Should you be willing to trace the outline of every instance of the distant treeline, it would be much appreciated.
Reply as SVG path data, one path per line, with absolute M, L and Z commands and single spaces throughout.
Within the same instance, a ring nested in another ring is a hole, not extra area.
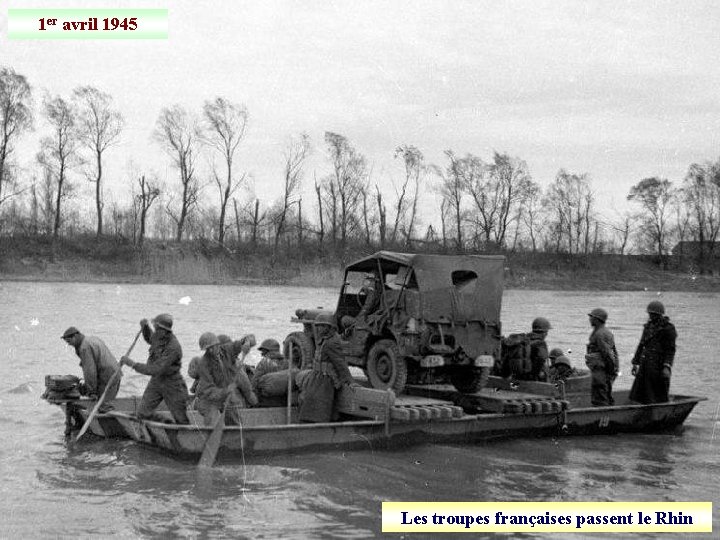
M 206 239 L 184 242 L 149 240 L 140 248 L 127 239 L 107 236 L 99 239 L 92 235 L 54 239 L 50 236 L 0 236 L 0 279 L 14 279 L 52 281 L 220 284 L 256 283 L 339 288 L 344 266 L 375 251 L 377 246 L 351 245 L 343 252 L 323 248 L 315 241 L 309 241 L 301 247 L 289 242 L 281 247 L 281 255 L 277 258 L 273 243 L 257 245 L 230 241 L 223 247 Z M 656 255 L 635 255 L 601 254 L 578 255 L 535 252 L 505 252 L 505 283 L 508 288 L 585 290 L 657 290 L 720 291 L 720 273 L 717 266 L 702 276 L 695 273 L 691 262 L 675 256 L 660 261 Z M 453 255 L 457 250 L 445 250 L 440 247 L 425 245 L 415 251 Z
M 329 174 L 306 170 L 314 144 L 304 132 L 287 140 L 276 155 L 283 172 L 277 179 L 282 195 L 273 201 L 242 191 L 251 172 L 243 169 L 237 151 L 245 139 L 249 115 L 245 106 L 223 97 L 210 98 L 195 113 L 175 104 L 162 109 L 154 123 L 153 142 L 164 151 L 177 171 L 177 180 L 163 186 L 154 171 L 140 164 L 131 169 L 125 202 L 106 200 L 106 156 L 121 139 L 124 122 L 110 95 L 92 86 L 77 87 L 69 97 L 45 95 L 36 111 L 31 87 L 24 76 L 5 66 L 0 71 L 0 236 L 61 240 L 90 234 L 140 249 L 148 240 L 178 247 L 183 240 L 218 246 L 229 254 L 263 254 L 272 270 L 286 266 L 288 253 L 296 253 L 299 265 L 316 256 L 323 260 L 346 260 L 347 254 L 380 249 L 439 252 L 500 252 L 535 261 L 545 252 L 553 260 L 587 261 L 599 254 L 653 253 L 663 269 L 692 264 L 691 271 L 703 274 L 714 270 L 718 253 L 715 248 L 720 225 L 720 160 L 689 164 L 685 177 L 676 181 L 654 177 L 641 179 L 626 193 L 635 210 L 602 215 L 588 173 L 559 170 L 551 183 L 544 188 L 533 179 L 525 160 L 496 151 L 490 159 L 447 149 L 443 165 L 427 163 L 421 150 L 410 144 L 398 144 L 394 154 L 404 174 L 389 196 L 379 187 L 392 182 L 375 174 L 367 158 L 342 134 L 326 132 L 321 147 Z M 23 135 L 34 127 L 36 116 L 43 118 L 43 136 L 34 162 L 19 164 L 15 150 Z M 303 184 L 313 172 L 314 197 L 303 200 Z M 88 180 L 93 188 L 92 202 L 83 198 L 81 185 Z M 424 215 L 428 196 L 435 202 L 436 215 Z M 671 246 L 688 246 L 686 252 Z

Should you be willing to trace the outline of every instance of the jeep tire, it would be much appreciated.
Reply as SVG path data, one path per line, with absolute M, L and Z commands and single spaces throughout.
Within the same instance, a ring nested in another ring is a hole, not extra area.
M 283 343 L 283 354 L 286 360 L 290 360 L 290 349 L 292 346 L 293 360 L 293 367 L 304 369 L 311 369 L 313 360 L 314 348 L 312 341 L 303 331 L 291 332 L 285 339 Z
M 392 389 L 396 394 L 400 394 L 403 390 L 407 381 L 408 369 L 406 359 L 400 355 L 397 344 L 393 340 L 387 339 L 382 339 L 374 344 L 370 349 L 367 358 L 365 369 L 368 379 L 372 387 L 378 389 Z
M 490 368 L 484 367 L 464 366 L 454 367 L 450 373 L 450 379 L 455 388 L 461 393 L 470 394 L 480 391 L 486 384 L 488 379 Z

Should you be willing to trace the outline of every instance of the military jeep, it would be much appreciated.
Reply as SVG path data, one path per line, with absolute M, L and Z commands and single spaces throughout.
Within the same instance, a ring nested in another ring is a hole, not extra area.
M 500 352 L 501 332 L 500 314 L 503 288 L 503 256 L 452 256 L 413 254 L 381 251 L 347 266 L 335 311 L 298 309 L 292 321 L 303 324 L 303 331 L 293 332 L 284 340 L 284 354 L 303 368 L 311 368 L 317 338 L 315 320 L 321 312 L 332 314 L 342 336 L 345 357 L 349 365 L 362 368 L 373 388 L 389 388 L 400 394 L 407 384 L 430 384 L 449 381 L 462 393 L 472 393 L 480 389 Z M 373 305 L 368 307 L 368 293 L 362 285 L 374 280 Z

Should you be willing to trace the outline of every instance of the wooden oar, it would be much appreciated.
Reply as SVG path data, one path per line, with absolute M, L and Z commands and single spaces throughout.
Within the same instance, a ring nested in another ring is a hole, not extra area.
M 225 400 L 224 405 L 216 422 L 205 444 L 198 466 L 200 468 L 208 468 L 212 467 L 216 459 L 220 446 L 225 425 L 225 412 L 231 401 L 234 392 L 237 387 L 236 380 L 231 385 L 230 392 Z M 243 353 L 242 357 L 238 363 L 238 369 L 244 369 L 243 364 L 244 359 L 247 353 Z
M 236 386 L 233 383 L 231 391 L 225 401 L 224 405 L 214 426 L 205 444 L 198 466 L 200 468 L 208 468 L 212 467 L 215 461 L 220 445 L 224 429 L 225 423 L 224 419 L 226 410 L 229 405 Z
M 82 437 L 89 427 L 92 421 L 95 417 L 104 401 L 109 390 L 121 372 L 123 363 L 119 363 L 119 364 L 106 385 L 105 389 L 92 410 L 78 434 L 75 439 L 75 443 Z M 132 343 L 127 352 L 124 356 L 129 356 L 138 340 L 142 332 L 142 328 L 136 335 Z

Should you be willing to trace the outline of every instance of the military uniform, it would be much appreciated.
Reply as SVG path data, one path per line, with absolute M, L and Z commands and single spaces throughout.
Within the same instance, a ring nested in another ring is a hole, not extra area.
M 562 363 L 556 363 L 549 368 L 548 377 L 550 382 L 554 383 L 560 381 L 564 381 L 571 377 L 577 376 L 577 371 L 569 365 Z
M 134 362 L 131 367 L 136 371 L 151 377 L 146 388 L 137 411 L 138 417 L 143 418 L 151 417 L 161 401 L 165 402 L 176 423 L 183 424 L 189 423 L 186 411 L 186 406 L 188 398 L 188 391 L 185 381 L 180 373 L 181 367 L 182 349 L 175 335 L 168 331 L 161 333 L 153 330 L 145 323 L 142 328 L 143 337 L 150 345 L 148 360 L 145 364 Z
M 259 361 L 255 368 L 252 379 L 252 387 L 255 393 L 258 394 L 258 383 L 261 377 L 264 375 L 287 369 L 288 368 L 287 363 L 282 355 L 276 352 L 271 351 Z
M 299 418 L 300 422 L 328 422 L 336 419 L 337 415 L 335 408 L 337 393 L 345 384 L 352 384 L 353 380 L 343 354 L 340 336 L 336 333 L 319 343 L 314 356 L 312 370 L 302 381 L 300 397 Z
M 613 405 L 614 401 L 612 397 L 612 385 L 619 370 L 619 360 L 612 332 L 603 325 L 594 327 L 587 345 L 586 363 L 591 372 L 591 403 L 596 406 Z
M 244 369 L 235 363 L 235 358 L 242 350 L 245 343 L 242 339 L 217 345 L 210 355 L 207 350 L 199 361 L 197 367 L 198 382 L 197 391 L 197 409 L 203 415 L 206 425 L 212 425 L 222 410 L 229 395 L 227 387 L 234 382 L 235 387 L 225 410 L 225 420 L 228 425 L 238 425 L 240 421 L 238 408 L 257 405 L 258 401 L 252 389 L 250 381 Z
M 667 317 L 663 316 L 648 321 L 644 326 L 642 336 L 632 361 L 633 366 L 637 366 L 638 370 L 630 394 L 630 399 L 640 403 L 655 403 L 668 401 L 668 395 L 670 379 L 663 376 L 663 368 L 672 369 L 676 347 L 676 329 Z
M 547 369 L 548 353 L 548 348 L 545 339 L 546 333 L 534 331 L 528 334 L 530 341 L 530 350 L 531 372 L 524 377 L 528 380 L 539 381 L 546 381 L 548 377 Z
M 83 336 L 81 342 L 75 350 L 77 355 L 80 359 L 80 365 L 82 369 L 86 393 L 90 395 L 101 396 L 105 390 L 110 379 L 117 369 L 118 363 L 112 353 L 101 339 L 93 336 Z M 121 379 L 118 377 L 106 394 L 106 403 L 116 397 Z

